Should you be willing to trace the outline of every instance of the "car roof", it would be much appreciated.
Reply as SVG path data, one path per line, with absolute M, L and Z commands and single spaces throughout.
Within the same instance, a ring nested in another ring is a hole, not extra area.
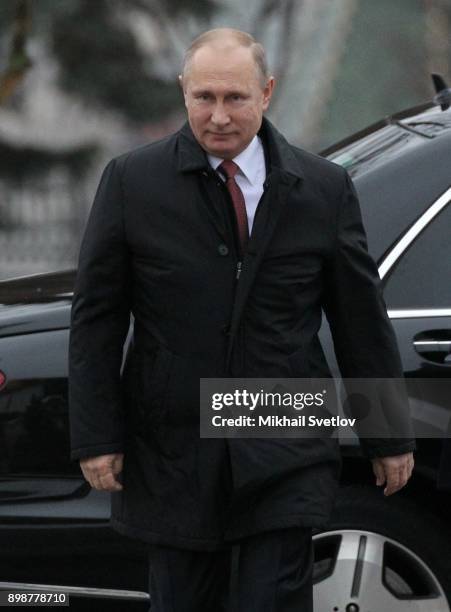
M 75 270 L 62 271 L 29 275 L 0 281 L 0 307 L 21 304 L 31 304 L 60 302 L 65 300 L 72 295 L 76 272 Z
M 0 281 L 0 338 L 15 335 L 47 330 L 64 329 L 68 328 L 70 320 L 70 311 L 75 275 L 75 270 L 33 275 Z
M 382 120 L 323 151 L 322 155 L 346 168 L 354 182 L 360 199 L 362 214 L 368 237 L 369 250 L 378 262 L 400 236 L 451 184 L 451 109 L 443 110 L 437 105 L 427 104 L 407 110 Z

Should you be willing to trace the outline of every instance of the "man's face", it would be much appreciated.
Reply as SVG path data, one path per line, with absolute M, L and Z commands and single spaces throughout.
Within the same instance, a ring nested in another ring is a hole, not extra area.
M 223 159 L 232 159 L 245 149 L 261 126 L 263 112 L 268 108 L 274 82 L 272 78 L 268 80 L 266 87 L 262 87 L 261 78 L 250 49 L 243 47 L 228 48 L 226 53 L 211 46 L 204 46 L 197 50 L 190 62 L 182 82 L 190 126 L 197 141 L 209 153 Z

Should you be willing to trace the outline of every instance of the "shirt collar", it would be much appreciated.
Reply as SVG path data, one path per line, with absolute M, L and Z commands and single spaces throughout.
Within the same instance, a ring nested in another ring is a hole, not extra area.
M 232 160 L 239 166 L 241 172 L 253 186 L 257 182 L 260 172 L 261 164 L 264 163 L 264 152 L 260 137 L 259 138 L 256 134 L 247 147 Z M 208 160 L 211 166 L 216 170 L 218 167 L 224 160 L 213 155 L 207 154 Z

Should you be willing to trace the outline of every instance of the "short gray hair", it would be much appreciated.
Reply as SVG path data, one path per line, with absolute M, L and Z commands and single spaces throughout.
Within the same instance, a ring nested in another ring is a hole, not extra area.
M 217 28 L 205 32 L 195 39 L 185 53 L 182 70 L 182 76 L 185 76 L 188 66 L 192 60 L 195 53 L 200 48 L 216 41 L 229 39 L 236 42 L 238 46 L 250 48 L 254 60 L 259 73 L 261 83 L 263 89 L 265 87 L 269 78 L 269 71 L 264 48 L 261 44 L 256 41 L 252 35 L 242 31 L 230 28 Z

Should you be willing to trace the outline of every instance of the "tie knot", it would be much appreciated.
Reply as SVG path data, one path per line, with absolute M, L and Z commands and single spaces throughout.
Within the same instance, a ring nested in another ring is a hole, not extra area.
M 234 162 L 231 160 L 224 160 L 219 166 L 218 168 L 226 178 L 227 179 L 234 178 L 236 174 L 239 170 L 239 166 Z

